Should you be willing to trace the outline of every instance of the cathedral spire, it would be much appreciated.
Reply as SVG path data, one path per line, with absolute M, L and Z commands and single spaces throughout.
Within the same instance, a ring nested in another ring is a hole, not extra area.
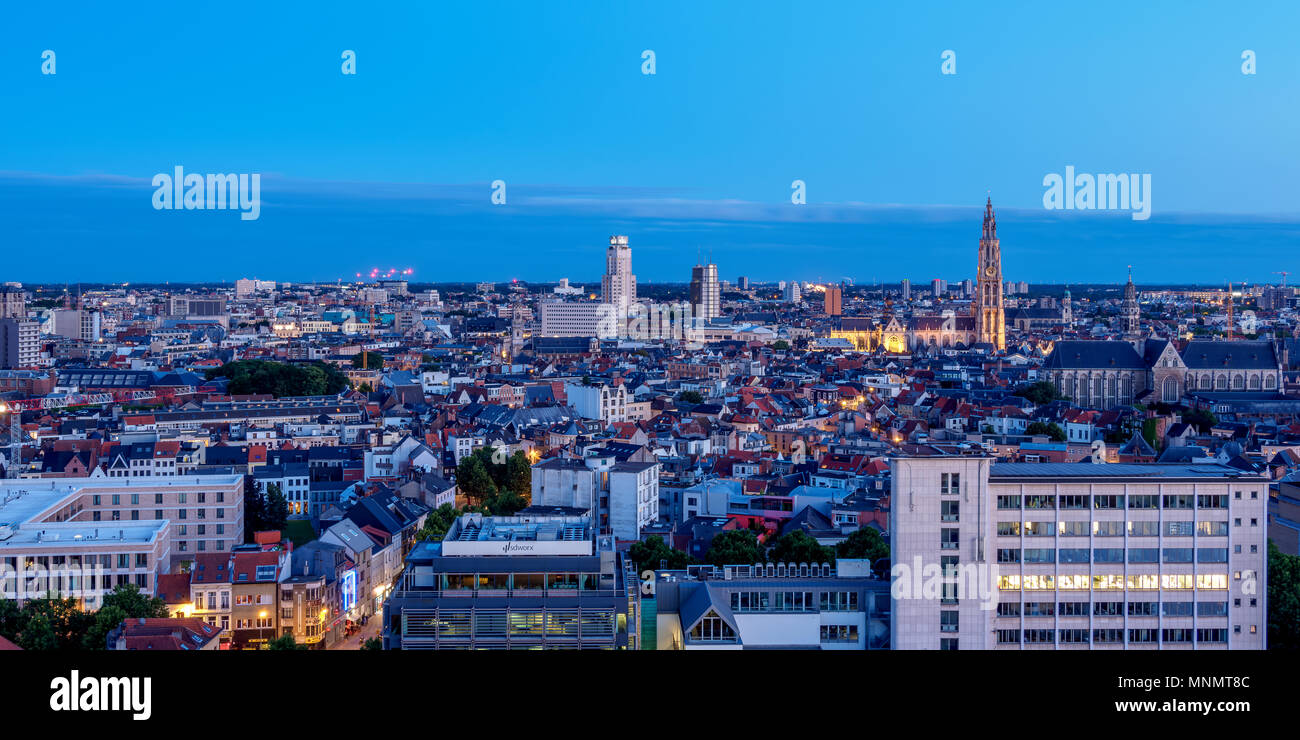
M 983 239 L 996 239 L 996 223 L 995 216 L 991 202 L 991 193 L 986 202 L 986 209 L 983 222 Z

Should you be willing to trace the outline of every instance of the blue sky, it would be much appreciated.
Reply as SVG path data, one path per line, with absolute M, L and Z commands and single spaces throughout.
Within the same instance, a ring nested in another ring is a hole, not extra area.
M 1121 280 L 1124 263 L 1155 280 L 1266 280 L 1286 268 L 1300 232 L 1295 177 L 1299 169 L 1300 48 L 1293 43 L 1300 12 L 1294 4 L 1086 3 L 664 2 L 221 3 L 27 4 L 7 10 L 0 37 L 0 208 L 7 280 L 231 279 L 252 274 L 278 279 L 334 279 L 376 266 L 413 267 L 424 280 L 595 278 L 608 233 L 629 233 L 642 280 L 686 280 L 698 250 L 711 253 L 724 277 L 891 279 L 961 278 L 972 268 L 985 191 L 999 207 L 1006 277 L 1044 282 Z M 1044 212 L 1042 178 L 1070 164 L 1084 172 L 1151 173 L 1154 215 L 1143 223 L 1115 215 Z M 261 218 L 246 222 L 229 212 L 153 211 L 149 179 L 180 164 L 190 172 L 255 172 L 263 174 Z M 490 206 L 488 183 L 506 180 L 508 204 Z M 790 205 L 790 182 L 807 182 L 808 206 Z M 342 50 L 356 50 L 358 75 L 340 74 Z M 39 74 L 43 49 L 57 52 L 57 75 Z M 957 54 L 957 75 L 940 75 L 941 53 Z M 1240 73 L 1245 48 L 1257 53 L 1258 74 Z M 656 53 L 656 75 L 640 74 L 644 48 Z M 158 257 L 123 262 L 124 253 Z

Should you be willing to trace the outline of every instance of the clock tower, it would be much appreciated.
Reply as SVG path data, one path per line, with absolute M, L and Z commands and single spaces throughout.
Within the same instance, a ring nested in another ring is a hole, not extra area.
M 976 331 L 976 342 L 992 344 L 998 350 L 1005 350 L 1005 323 L 1003 307 L 1003 289 L 1000 247 L 996 232 L 996 222 L 990 196 L 986 204 L 982 234 L 979 244 L 976 300 L 972 306 Z

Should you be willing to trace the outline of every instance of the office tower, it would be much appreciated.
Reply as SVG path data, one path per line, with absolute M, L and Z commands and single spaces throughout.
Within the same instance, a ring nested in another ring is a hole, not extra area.
M 1265 649 L 1268 477 L 1220 464 L 995 463 L 990 457 L 933 456 L 893 458 L 891 524 L 895 592 L 891 647 L 899 649 Z
M 901 282 L 901 289 L 903 300 L 906 301 L 910 300 L 911 296 L 911 283 L 909 279 L 904 278 Z
M 632 258 L 627 236 L 616 235 L 610 237 L 610 241 L 606 254 L 606 270 L 602 278 L 602 301 L 621 310 L 626 310 L 628 306 L 636 302 L 636 279 L 632 271 Z
M 737 285 L 740 290 L 748 290 L 750 287 L 750 282 L 748 277 L 744 276 L 740 276 L 737 281 Z
M 824 299 L 825 310 L 826 316 L 838 316 L 842 315 L 842 289 L 838 286 L 827 286 Z
M 937 278 L 932 279 L 931 288 L 932 295 L 937 298 L 943 296 L 947 291 L 947 285 L 946 280 Z
M 690 300 L 693 316 L 702 319 L 710 319 L 721 315 L 720 290 L 717 274 L 717 268 L 715 264 L 705 264 L 693 266 L 690 287 Z

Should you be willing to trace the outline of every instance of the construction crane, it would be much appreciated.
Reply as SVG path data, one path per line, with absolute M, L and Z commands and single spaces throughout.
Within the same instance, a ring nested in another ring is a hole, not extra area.
M 1278 274 L 1282 276 L 1281 287 L 1286 287 L 1287 276 L 1289 275 L 1289 271 L 1276 271 L 1272 274 Z

